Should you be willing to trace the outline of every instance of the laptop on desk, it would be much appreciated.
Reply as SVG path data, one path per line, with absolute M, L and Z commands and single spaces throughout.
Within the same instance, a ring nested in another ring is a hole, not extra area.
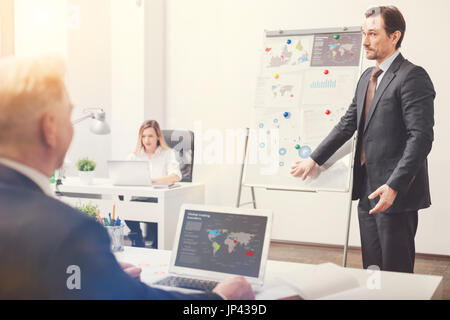
M 268 210 L 260 210 L 218 207 L 203 205 L 185 205 L 181 207 L 169 268 L 169 276 L 153 283 L 153 287 L 176 288 L 182 288 L 190 290 L 210 291 L 221 281 L 239 275 L 244 276 L 256 292 L 262 287 L 269 248 L 272 219 L 272 212 Z
M 152 186 L 151 171 L 151 165 L 149 161 L 120 161 L 110 160 L 107 161 L 109 176 L 113 185 L 120 186 Z

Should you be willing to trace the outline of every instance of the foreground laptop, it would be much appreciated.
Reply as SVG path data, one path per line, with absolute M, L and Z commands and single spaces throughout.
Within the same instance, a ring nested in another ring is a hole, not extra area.
M 152 186 L 151 171 L 151 163 L 148 161 L 118 161 L 110 160 L 107 161 L 109 176 L 113 185 L 122 186 Z
M 260 210 L 219 207 L 204 205 L 184 205 L 181 209 L 169 267 L 169 276 L 152 284 L 156 287 L 175 287 L 195 290 L 210 291 L 221 281 L 239 275 L 243 275 L 256 291 L 263 285 L 270 240 L 272 220 L 272 212 L 268 210 Z

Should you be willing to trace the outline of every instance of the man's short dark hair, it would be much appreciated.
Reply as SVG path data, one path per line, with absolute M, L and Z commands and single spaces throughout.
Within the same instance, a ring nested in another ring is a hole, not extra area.
M 404 18 L 402 14 L 398 8 L 394 6 L 382 6 L 378 7 L 369 8 L 365 13 L 366 18 L 380 14 L 384 20 L 385 30 L 388 36 L 396 31 L 400 31 L 401 35 L 399 40 L 396 45 L 396 49 L 400 48 L 405 34 L 406 28 L 406 23 Z

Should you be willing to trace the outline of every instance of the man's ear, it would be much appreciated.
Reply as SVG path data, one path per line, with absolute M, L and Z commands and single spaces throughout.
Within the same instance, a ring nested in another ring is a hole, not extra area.
M 44 144 L 51 148 L 55 148 L 57 141 L 57 137 L 56 118 L 54 114 L 50 112 L 46 112 L 42 117 L 41 124 L 42 135 Z
M 393 32 L 390 36 L 393 41 L 395 41 L 395 45 L 397 45 L 397 44 L 400 39 L 402 34 L 401 32 L 397 30 L 398 31 Z

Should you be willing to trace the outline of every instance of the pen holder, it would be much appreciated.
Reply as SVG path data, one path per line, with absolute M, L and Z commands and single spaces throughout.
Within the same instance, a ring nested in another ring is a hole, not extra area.
M 117 252 L 124 251 L 124 226 L 122 225 L 120 226 L 104 226 L 107 230 L 110 237 L 111 243 L 111 251 L 113 252 Z

